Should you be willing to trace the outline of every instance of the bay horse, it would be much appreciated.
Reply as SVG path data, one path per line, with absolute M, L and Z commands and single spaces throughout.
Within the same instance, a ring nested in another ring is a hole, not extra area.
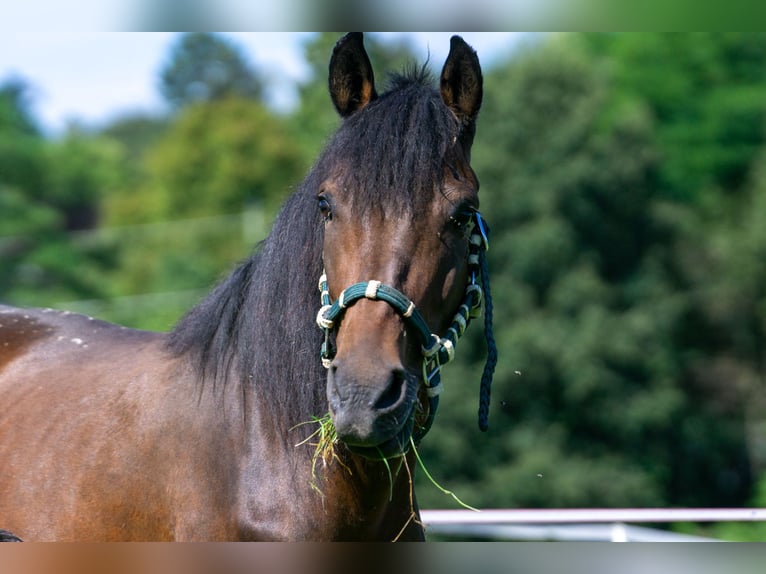
M 0 307 L 0 525 L 24 540 L 99 541 L 130 540 L 423 540 L 424 534 L 412 485 L 413 448 L 432 421 L 440 388 L 439 367 L 451 358 L 457 339 L 480 304 L 487 232 L 478 210 L 478 180 L 468 162 L 482 96 L 482 75 L 476 52 L 456 35 L 435 89 L 424 66 L 390 78 L 390 88 L 379 96 L 361 32 L 339 39 L 329 61 L 329 92 L 342 122 L 302 184 L 285 202 L 266 240 L 167 334 L 134 330 L 65 311 Z M 329 413 L 334 429 L 330 459 L 317 458 L 311 423 Z

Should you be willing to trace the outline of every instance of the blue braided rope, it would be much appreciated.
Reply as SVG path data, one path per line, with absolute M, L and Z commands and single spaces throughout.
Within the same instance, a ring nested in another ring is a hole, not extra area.
M 493 306 L 489 282 L 489 276 L 486 253 L 482 250 L 480 260 L 481 280 L 484 287 L 485 308 L 484 313 L 484 332 L 487 345 L 487 356 L 481 379 L 478 418 L 478 424 L 481 431 L 486 433 L 488 425 L 492 381 L 497 361 L 497 350 L 493 333 Z

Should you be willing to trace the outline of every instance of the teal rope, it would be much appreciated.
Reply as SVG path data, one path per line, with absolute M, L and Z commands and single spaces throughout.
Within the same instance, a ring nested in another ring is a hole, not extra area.
M 414 307 L 409 317 L 404 317 L 413 302 L 396 289 L 382 283 L 378 288 L 374 299 L 384 301 L 393 307 L 417 333 L 422 345 L 429 345 L 431 341 L 431 332 L 419 311 Z M 343 291 L 342 296 L 338 298 L 324 314 L 326 320 L 333 323 L 345 310 L 359 300 L 366 298 L 366 292 L 370 282 L 360 282 L 350 286 Z
M 486 432 L 489 424 L 489 412 L 492 380 L 497 361 L 498 355 L 493 333 L 493 306 L 491 294 L 489 286 L 489 276 L 486 255 L 482 252 L 481 261 L 481 270 L 482 282 L 485 287 L 485 322 L 484 329 L 487 346 L 487 357 L 481 379 L 478 418 L 479 427 L 482 432 Z

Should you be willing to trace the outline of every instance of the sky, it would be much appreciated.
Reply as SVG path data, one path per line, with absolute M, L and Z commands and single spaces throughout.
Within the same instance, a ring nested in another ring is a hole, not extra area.
M 20 77 L 32 86 L 32 110 L 45 132 L 54 135 L 61 132 L 73 120 L 88 126 L 98 127 L 117 117 L 134 112 L 161 113 L 164 109 L 157 82 L 158 75 L 178 34 L 165 32 L 95 32 L 67 33 L 63 32 L 17 33 L 7 31 L 0 35 L 0 84 L 12 77 Z M 295 103 L 295 83 L 307 79 L 309 72 L 303 58 L 303 44 L 311 37 L 311 33 L 260 32 L 256 33 L 225 33 L 243 49 L 247 58 L 268 79 L 267 98 L 275 108 L 285 110 Z M 523 37 L 518 33 L 459 32 L 476 49 L 483 66 L 508 54 Z M 421 62 L 430 54 L 431 62 L 443 62 L 448 52 L 451 33 L 445 32 L 379 33 L 383 39 L 407 37 Z

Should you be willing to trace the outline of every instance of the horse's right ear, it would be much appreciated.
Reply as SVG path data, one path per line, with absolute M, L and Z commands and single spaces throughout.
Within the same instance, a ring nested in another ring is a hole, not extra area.
M 443 68 L 440 80 L 440 88 L 442 99 L 464 125 L 471 124 L 475 121 L 482 103 L 483 93 L 483 78 L 478 58 L 475 51 L 459 36 L 453 36 L 451 40 L 450 51 Z
M 336 43 L 331 58 L 329 66 L 329 90 L 334 105 L 340 115 L 345 118 L 365 106 L 377 97 L 374 84 L 374 76 L 371 64 L 363 44 L 363 34 L 359 32 L 347 34 Z

